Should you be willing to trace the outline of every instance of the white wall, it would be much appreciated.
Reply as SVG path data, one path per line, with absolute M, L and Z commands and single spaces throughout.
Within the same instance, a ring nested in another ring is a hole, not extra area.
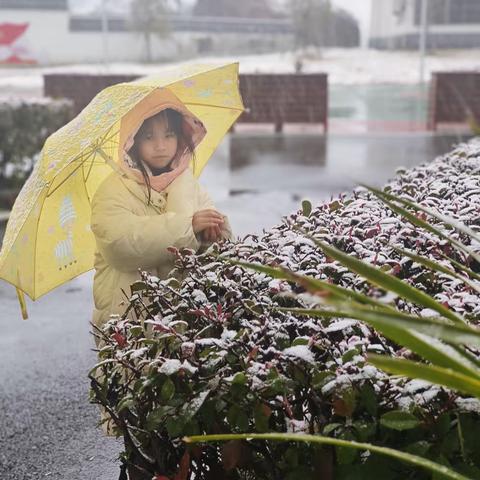
M 385 38 L 394 37 L 407 34 L 418 33 L 420 27 L 415 24 L 415 0 L 406 0 L 406 11 L 404 17 L 400 23 L 394 13 L 394 4 L 400 0 L 372 0 L 372 4 L 370 28 L 370 38 L 384 37 Z M 478 34 L 480 29 L 478 24 L 453 24 L 449 25 L 429 25 L 428 31 L 432 33 L 444 34 Z
M 400 18 L 394 14 L 395 8 L 396 0 L 372 0 L 370 31 L 370 37 L 384 37 L 393 36 L 416 32 L 417 28 L 414 24 L 414 12 L 415 0 L 406 0 L 406 6 L 404 16 Z
M 40 10 L 35 11 L 27 10 L 2 9 L 0 12 L 0 22 L 17 23 L 29 23 L 29 26 L 24 35 L 18 39 L 18 43 L 27 51 L 25 56 L 32 57 L 40 63 L 50 63 L 52 59 L 52 48 L 64 44 L 67 37 L 68 27 L 68 16 L 65 11 L 50 10 L 46 11 Z
M 25 23 L 30 24 L 24 36 L 18 41 L 40 65 L 48 65 L 76 63 L 96 63 L 104 61 L 104 39 L 101 32 L 69 31 L 69 11 L 49 11 L 0 9 L 0 22 Z M 250 53 L 253 49 L 252 44 L 256 42 L 271 44 L 279 48 L 289 48 L 293 40 L 292 35 L 279 35 L 224 33 L 218 34 L 178 32 L 165 39 L 153 35 L 151 39 L 153 61 L 157 61 L 190 58 L 197 54 L 197 40 L 210 36 L 215 53 Z M 129 32 L 109 32 L 107 44 L 108 57 L 109 61 L 139 62 L 145 60 L 145 40 L 140 34 Z

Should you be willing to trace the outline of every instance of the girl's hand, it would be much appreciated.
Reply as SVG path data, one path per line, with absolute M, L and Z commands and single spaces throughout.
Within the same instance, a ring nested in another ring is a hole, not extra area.
M 214 226 L 216 227 L 209 227 L 205 229 L 202 233 L 203 235 L 203 239 L 208 242 L 214 242 L 222 238 L 221 230 L 219 226 Z
M 197 212 L 193 215 L 192 222 L 192 227 L 195 234 L 203 231 L 209 228 L 213 228 L 218 227 L 219 230 L 224 221 L 222 214 L 213 209 L 205 209 Z M 210 231 L 209 235 L 212 233 Z

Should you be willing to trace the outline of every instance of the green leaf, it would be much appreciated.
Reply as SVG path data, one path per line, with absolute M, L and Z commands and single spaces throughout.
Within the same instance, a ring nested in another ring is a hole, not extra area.
M 167 377 L 162 386 L 160 394 L 160 397 L 163 402 L 167 402 L 174 396 L 175 392 L 175 385 L 173 381 L 168 377 Z
M 452 422 L 449 413 L 442 413 L 438 418 L 433 427 L 433 430 L 435 434 L 438 438 L 443 438 L 448 432 L 451 428 L 451 424 Z
M 130 408 L 135 404 L 135 400 L 132 397 L 128 396 L 124 398 L 117 404 L 117 412 L 120 412 L 126 408 Z
M 132 295 L 133 294 L 136 292 L 145 290 L 147 287 L 146 283 L 142 281 L 136 281 L 130 286 L 131 290 Z
M 141 335 L 144 331 L 142 327 L 138 325 L 137 325 L 130 327 L 130 329 L 129 330 L 132 335 L 136 337 Z
M 357 355 L 359 355 L 360 352 L 358 348 L 352 348 L 350 349 L 342 355 L 342 361 L 344 364 L 350 361 Z
M 295 338 L 292 343 L 291 346 L 304 345 L 308 345 L 309 341 L 309 339 L 307 338 L 297 337 L 299 338 Z
M 442 465 L 421 457 L 390 448 L 377 446 L 372 444 L 338 439 L 329 437 L 316 435 L 296 434 L 266 433 L 262 434 L 248 433 L 243 434 L 226 434 L 184 437 L 182 441 L 189 443 L 227 441 L 238 439 L 255 440 L 281 441 L 314 443 L 345 447 L 362 450 L 366 450 L 388 456 L 428 470 L 440 474 L 446 475 L 446 478 L 454 480 L 469 480 L 468 478 Z
M 245 373 L 241 372 L 237 372 L 234 377 L 232 381 L 232 385 L 233 384 L 245 385 L 247 381 L 247 377 L 246 377 Z
M 339 201 L 337 199 L 329 204 L 329 208 L 330 212 L 334 212 L 342 207 Z
M 188 323 L 182 320 L 177 320 L 179 321 L 170 322 L 169 327 L 170 327 L 178 333 L 182 334 L 186 332 L 187 331 L 189 327 Z
M 177 437 L 181 435 L 185 426 L 185 424 L 184 419 L 180 416 L 170 416 L 166 418 L 165 427 L 170 437 Z
M 113 363 L 113 364 L 117 363 L 117 360 L 113 359 L 107 359 L 98 363 L 89 371 L 87 375 L 90 376 L 99 368 L 105 365 L 107 365 Z
M 349 465 L 353 463 L 358 456 L 358 451 L 354 449 L 350 448 L 346 446 L 335 446 L 336 454 L 336 459 L 339 465 Z M 356 439 L 351 432 L 347 431 L 343 431 L 338 438 L 349 441 Z
M 365 383 L 360 390 L 359 399 L 360 405 L 364 407 L 369 414 L 373 417 L 377 416 L 378 407 L 377 396 L 375 393 L 374 387 L 369 383 Z
M 378 368 L 393 374 L 402 375 L 411 378 L 419 378 L 435 384 L 442 385 L 455 390 L 472 395 L 480 399 L 480 380 L 445 368 L 413 362 L 409 360 L 369 354 L 367 360 Z
M 238 405 L 234 403 L 229 409 L 227 413 L 227 419 L 230 425 L 239 429 L 243 431 L 247 430 L 249 425 L 249 420 L 247 415 L 242 408 Z
M 173 407 L 166 406 L 168 407 L 160 407 L 154 410 L 147 415 L 145 424 L 145 428 L 149 431 L 153 431 L 157 429 L 157 428 L 164 423 L 166 417 L 170 415 L 173 411 Z
M 412 429 L 416 427 L 420 424 L 420 421 L 411 413 L 399 410 L 391 411 L 384 414 L 380 417 L 380 424 L 387 428 L 388 428 L 400 431 Z
M 315 390 L 319 390 L 330 381 L 334 379 L 336 377 L 335 376 L 332 372 L 328 371 L 322 371 L 315 373 L 312 378 L 312 385 Z
M 356 433 L 359 440 L 364 441 L 374 437 L 376 432 L 377 426 L 375 421 L 357 420 L 353 424 Z
M 344 424 L 340 423 L 329 423 L 324 427 L 323 432 L 322 430 L 323 435 L 328 435 L 332 432 L 336 430 L 338 428 L 344 426 Z
M 302 208 L 303 214 L 305 217 L 309 217 L 311 213 L 312 209 L 312 205 L 310 201 L 306 200 L 303 200 L 302 203 Z
M 255 428 L 257 432 L 262 433 L 268 431 L 269 427 L 269 419 L 271 412 L 270 408 L 265 405 L 261 403 L 257 403 L 254 408 L 254 416 Z
M 432 445 L 428 442 L 424 440 L 420 440 L 409 445 L 405 448 L 406 453 L 416 454 L 424 457 Z

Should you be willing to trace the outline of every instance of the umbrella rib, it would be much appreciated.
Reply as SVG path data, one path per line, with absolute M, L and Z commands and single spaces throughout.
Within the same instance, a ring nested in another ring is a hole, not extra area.
M 197 106 L 210 107 L 215 108 L 219 108 L 231 110 L 236 110 L 242 112 L 246 109 L 242 108 L 241 108 L 226 106 L 211 104 L 200 103 L 192 102 L 185 102 L 186 106 L 190 105 Z
M 36 296 L 36 276 L 37 254 L 37 246 L 38 234 L 38 230 L 43 209 L 45 203 L 46 197 L 44 197 L 42 201 L 42 203 L 38 216 L 36 223 L 35 233 L 34 246 L 33 255 L 34 253 L 33 276 L 33 296 L 32 300 L 35 300 Z
M 51 191 L 47 192 L 47 197 L 51 196 L 54 192 L 64 184 L 85 162 L 85 157 L 87 154 L 87 152 L 83 151 L 69 164 L 73 164 L 75 162 L 79 162 L 75 169 L 65 178 Z M 109 137 L 109 135 L 111 128 L 104 136 L 101 142 L 103 143 L 112 138 L 119 132 L 117 131 Z M 95 145 L 92 150 L 89 154 L 93 154 L 93 158 L 92 162 L 94 161 L 96 150 L 97 152 L 98 145 Z M 100 164 L 104 162 L 98 162 Z
M 83 176 L 84 182 L 85 183 L 86 183 L 89 177 L 94 164 L 95 158 L 95 154 L 92 155 L 92 160 L 91 160 L 89 168 L 87 173 L 85 177 L 85 172 L 83 168 L 82 169 Z
M 51 192 L 50 189 L 47 193 L 47 197 L 49 197 L 55 192 L 80 168 L 83 164 L 84 163 L 79 163 L 75 168 L 75 169 L 71 171 L 69 175 L 64 178 Z M 79 156 L 80 159 L 84 154 L 80 155 Z

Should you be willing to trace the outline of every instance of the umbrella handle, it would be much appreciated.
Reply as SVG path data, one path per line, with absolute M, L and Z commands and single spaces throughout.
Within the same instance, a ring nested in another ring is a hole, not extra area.
M 28 318 L 28 313 L 27 311 L 25 299 L 24 292 L 19 289 L 20 288 L 16 287 L 16 291 L 20 306 L 22 314 L 22 319 L 27 320 Z
M 100 147 L 98 147 L 96 151 L 104 160 L 111 168 L 119 173 L 123 173 L 120 168 L 106 152 Z

